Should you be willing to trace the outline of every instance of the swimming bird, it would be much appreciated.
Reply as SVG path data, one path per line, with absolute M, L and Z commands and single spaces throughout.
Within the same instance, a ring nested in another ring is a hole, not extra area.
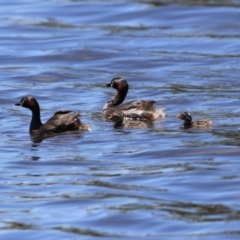
M 102 111 L 103 117 L 104 119 L 108 119 L 109 117 L 115 113 L 131 119 L 154 121 L 160 118 L 164 118 L 165 117 L 164 108 L 155 108 L 155 101 L 153 100 L 136 100 L 125 103 L 123 103 L 128 92 L 129 87 L 128 82 L 124 79 L 120 77 L 116 77 L 112 79 L 110 83 L 105 86 L 110 87 L 111 87 L 117 90 L 116 94 L 112 99 L 105 103 L 105 104 Z
M 146 128 L 148 127 L 147 123 L 140 121 L 129 120 L 124 118 L 124 117 L 118 114 L 114 114 L 112 115 L 111 115 L 108 119 L 114 122 L 114 128 L 118 129 L 119 128 Z
M 82 131 L 89 131 L 91 130 L 89 125 L 87 124 L 82 124 L 79 118 L 80 114 L 70 111 L 57 111 L 47 122 L 43 124 L 41 121 L 40 111 L 40 107 L 39 104 L 35 98 L 31 96 L 26 96 L 22 98 L 20 102 L 15 104 L 17 106 L 22 106 L 22 107 L 30 109 L 32 113 L 32 117 L 29 129 L 29 133 L 34 136 L 43 136 L 43 137 L 51 135 L 68 131 L 73 131 L 77 130 Z
M 214 126 L 213 125 L 211 120 L 203 119 L 205 120 L 197 120 L 193 122 L 192 123 L 192 118 L 191 114 L 187 112 L 184 112 L 180 114 L 176 117 L 184 121 L 184 124 L 181 126 L 184 128 L 186 128 L 196 127 L 201 128 Z

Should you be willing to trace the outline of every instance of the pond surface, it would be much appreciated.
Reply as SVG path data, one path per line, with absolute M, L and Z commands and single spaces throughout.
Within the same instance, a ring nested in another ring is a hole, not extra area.
M 118 1 L 72 1 L 62 0 L 42 1 L 22 0 L 1 1 L 0 18 L 0 70 L 1 76 L 0 87 L 1 121 L 0 164 L 1 193 L 0 206 L 0 238 L 5 240 L 18 238 L 26 240 L 39 239 L 160 239 L 240 239 L 240 233 L 240 99 L 239 88 L 240 58 L 240 2 L 232 0 L 212 1 L 177 0 L 167 1 L 128 0 Z M 151 99 L 157 101 L 157 106 L 165 106 L 167 117 L 146 129 L 114 129 L 113 124 L 102 120 L 101 111 L 104 103 L 114 96 L 115 90 L 105 86 L 117 75 L 129 80 L 130 89 L 126 101 L 137 99 Z M 68 109 L 82 112 L 81 121 L 91 124 L 92 131 L 61 134 L 38 143 L 32 143 L 28 131 L 31 115 L 30 110 L 14 106 L 24 95 L 34 95 L 40 103 L 42 120 L 46 121 L 55 111 Z M 183 122 L 175 117 L 182 111 L 189 111 L 195 119 L 212 119 L 214 127 L 206 129 L 180 129 Z

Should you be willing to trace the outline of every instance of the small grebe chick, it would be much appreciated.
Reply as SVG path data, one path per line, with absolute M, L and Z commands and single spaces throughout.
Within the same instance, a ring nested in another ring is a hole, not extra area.
M 146 128 L 149 126 L 144 122 L 140 121 L 128 120 L 123 117 L 123 116 L 116 114 L 112 114 L 114 115 L 111 115 L 108 119 L 114 122 L 114 128 L 118 129 L 121 128 Z
M 192 118 L 190 113 L 186 112 L 184 112 L 180 114 L 176 117 L 184 121 L 184 124 L 181 126 L 184 128 L 186 128 L 196 127 L 201 128 L 214 126 L 213 125 L 211 120 L 203 119 L 205 120 L 197 120 L 193 122 L 192 123 Z

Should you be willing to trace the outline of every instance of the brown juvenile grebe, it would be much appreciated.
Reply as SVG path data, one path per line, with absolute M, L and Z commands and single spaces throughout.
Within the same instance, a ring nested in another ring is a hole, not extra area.
M 90 126 L 86 124 L 82 124 L 79 118 L 80 114 L 69 111 L 60 111 L 56 112 L 44 125 L 41 121 L 40 113 L 40 109 L 39 105 L 37 101 L 34 97 L 30 96 L 27 96 L 22 98 L 20 102 L 15 104 L 17 106 L 21 106 L 30 109 L 32 112 L 32 117 L 30 125 L 29 131 L 31 135 L 46 136 L 67 131 L 72 131 L 76 130 L 85 131 L 91 131 Z
M 122 116 L 118 114 L 114 114 L 112 115 L 108 118 L 108 119 L 114 122 L 114 128 L 146 128 L 149 126 L 144 122 L 140 121 L 128 120 L 126 119 Z
M 120 77 L 116 77 L 111 80 L 111 83 L 110 83 L 105 86 L 110 87 L 111 87 L 117 90 L 117 94 L 109 101 L 105 104 L 102 111 L 103 117 L 104 119 L 108 119 L 109 117 L 115 113 L 131 119 L 144 120 L 153 121 L 165 117 L 165 113 L 163 112 L 164 108 L 155 108 L 155 101 L 151 100 L 137 100 L 124 103 L 123 102 L 127 94 L 129 86 L 127 81 L 124 79 Z
M 184 112 L 180 114 L 176 117 L 184 121 L 184 124 L 181 126 L 184 128 L 199 127 L 199 128 L 210 127 L 213 125 L 211 120 L 203 119 L 205 120 L 197 120 L 193 122 L 192 123 L 192 118 L 190 113 L 186 112 Z

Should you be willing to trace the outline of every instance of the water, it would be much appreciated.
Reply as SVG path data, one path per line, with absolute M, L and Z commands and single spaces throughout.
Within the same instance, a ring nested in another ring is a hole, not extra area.
M 0 64 L 1 80 L 0 84 L 1 124 L 0 162 L 1 166 L 0 233 L 1 239 L 91 239 L 95 238 L 148 239 L 240 239 L 240 196 L 239 131 L 240 125 L 239 94 L 240 1 L 176 1 L 73 1 L 61 0 L 36 2 L 31 0 L 19 1 L 1 1 L 0 18 L 1 33 L 0 38 Z M 101 121 L 101 110 L 105 102 L 115 94 L 115 90 L 104 87 L 114 76 L 121 76 L 129 80 L 130 90 L 126 100 L 141 99 L 152 99 L 157 101 L 157 105 L 166 107 L 167 119 L 157 122 L 150 129 L 131 129 L 113 130 L 112 123 Z M 42 120 L 46 121 L 57 109 L 81 110 L 81 121 L 91 123 L 92 132 L 62 134 L 39 143 L 32 143 L 28 133 L 30 110 L 14 106 L 26 94 L 34 95 L 38 100 L 42 109 Z M 182 122 L 175 117 L 182 111 L 190 111 L 194 119 L 209 118 L 215 125 L 209 129 L 180 129 Z

